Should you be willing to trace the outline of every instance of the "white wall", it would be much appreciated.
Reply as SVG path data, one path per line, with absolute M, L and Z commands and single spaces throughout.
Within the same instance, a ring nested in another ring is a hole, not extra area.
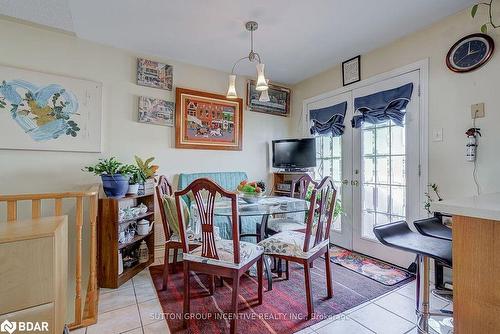
M 134 154 L 144 157 L 156 156 L 155 163 L 160 165 L 159 173 L 172 177 L 181 172 L 246 171 L 251 179 L 269 179 L 267 144 L 271 139 L 286 136 L 291 119 L 251 112 L 244 110 L 243 151 L 234 152 L 178 149 L 174 148 L 175 128 L 137 123 L 137 100 L 139 95 L 175 100 L 175 90 L 171 92 L 135 85 L 137 55 L 121 50 L 82 40 L 70 35 L 0 19 L 0 64 L 103 82 L 102 154 L 84 153 L 0 150 L 0 193 L 26 193 L 67 190 L 72 189 L 75 185 L 99 182 L 98 178 L 81 171 L 81 167 L 96 162 L 99 157 L 115 156 L 124 161 L 132 163 Z M 174 86 L 224 94 L 227 89 L 227 73 L 153 57 L 148 57 L 174 65 Z M 246 96 L 245 78 L 239 78 L 236 89 L 241 98 Z
M 497 51 L 486 65 L 480 69 L 466 74 L 456 74 L 448 70 L 445 64 L 445 57 L 450 47 L 460 38 L 471 33 L 478 32 L 481 25 L 486 19 L 481 11 L 480 17 L 472 20 L 467 9 L 437 23 L 426 29 L 408 36 L 388 45 L 361 56 L 361 74 L 362 80 L 429 57 L 429 137 L 433 129 L 443 128 L 443 142 L 434 142 L 429 138 L 429 182 L 438 184 L 444 198 L 473 195 L 475 191 L 472 179 L 473 164 L 465 161 L 465 131 L 472 126 L 469 105 L 484 101 L 486 110 L 486 118 L 477 120 L 476 126 L 480 128 L 483 135 L 480 141 L 477 169 L 479 182 L 483 193 L 500 191 L 500 151 L 498 146 L 500 142 L 500 97 L 499 90 L 500 56 Z M 341 66 L 336 66 L 328 70 L 301 82 L 293 87 L 293 117 L 291 132 L 296 134 L 300 133 L 300 118 L 303 100 L 342 86 Z M 490 34 L 500 48 L 500 31 L 495 31 Z

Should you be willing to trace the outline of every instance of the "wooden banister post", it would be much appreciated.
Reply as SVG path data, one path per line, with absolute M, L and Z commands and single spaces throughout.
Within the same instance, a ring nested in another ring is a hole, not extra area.
M 17 201 L 7 201 L 7 221 L 13 221 L 17 220 Z
M 76 281 L 75 290 L 75 323 L 81 323 L 82 319 L 82 312 L 81 289 L 81 276 L 82 266 L 81 262 L 82 254 L 82 236 L 83 214 L 83 199 L 80 195 L 76 199 L 76 264 L 75 276 Z
M 41 200 L 39 199 L 35 199 L 33 200 L 32 201 L 32 218 L 39 218 L 41 215 Z

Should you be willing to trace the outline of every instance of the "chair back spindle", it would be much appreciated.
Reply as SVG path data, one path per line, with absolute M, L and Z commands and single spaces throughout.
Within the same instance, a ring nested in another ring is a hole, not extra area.
M 205 178 L 201 178 L 194 181 L 183 190 L 175 192 L 177 210 L 181 242 L 185 253 L 189 253 L 189 248 L 185 225 L 183 223 L 183 217 L 180 203 L 181 197 L 191 192 L 194 198 L 199 214 L 201 225 L 202 249 L 201 256 L 212 259 L 219 259 L 215 242 L 214 229 L 214 211 L 217 194 L 230 200 L 231 205 L 233 252 L 234 255 L 233 260 L 235 264 L 240 263 L 239 244 L 238 204 L 238 198 L 236 193 L 227 191 L 217 184 L 209 179 Z
M 330 177 L 325 177 L 315 188 L 312 192 L 306 226 L 306 235 L 304 241 L 303 251 L 307 252 L 312 248 L 329 238 L 336 200 L 337 191 L 334 186 L 333 181 Z M 311 245 L 311 237 L 314 232 L 314 238 Z

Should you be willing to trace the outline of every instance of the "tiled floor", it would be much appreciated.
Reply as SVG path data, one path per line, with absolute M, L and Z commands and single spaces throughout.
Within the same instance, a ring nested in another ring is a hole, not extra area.
M 99 301 L 99 319 L 97 324 L 71 332 L 71 334 L 142 334 L 169 333 L 165 320 L 158 320 L 162 312 L 161 307 L 148 270 L 145 270 L 117 290 L 101 289 Z M 397 334 L 416 334 L 417 330 L 415 326 L 415 281 L 378 298 L 318 323 L 299 332 L 303 334 L 353 333 L 358 334 L 370 333 Z M 442 308 L 451 309 L 452 305 L 431 296 L 431 308 Z

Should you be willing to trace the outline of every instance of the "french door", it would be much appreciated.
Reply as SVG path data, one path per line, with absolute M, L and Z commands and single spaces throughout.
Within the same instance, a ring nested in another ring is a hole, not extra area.
M 331 233 L 331 240 L 334 244 L 405 267 L 411 263 L 414 257 L 408 253 L 388 248 L 379 243 L 373 233 L 373 227 L 401 220 L 411 222 L 419 218 L 422 204 L 420 192 L 420 104 L 418 91 L 420 82 L 419 70 L 413 71 L 316 101 L 307 104 L 306 111 L 329 106 L 346 101 L 348 105 L 345 122 L 345 131 L 342 137 L 317 137 L 317 177 L 331 176 L 338 188 L 344 214 L 336 220 Z M 407 106 L 404 127 L 397 126 L 391 121 L 376 125 L 364 124 L 360 129 L 353 129 L 350 123 L 353 113 L 353 102 L 355 98 L 398 87 L 411 82 L 414 87 L 411 100 Z
M 352 189 L 348 184 L 348 179 L 352 172 L 352 160 L 349 154 L 345 153 L 352 151 L 352 141 L 344 139 L 351 137 L 352 130 L 350 126 L 346 124 L 344 135 L 339 137 L 322 136 L 316 138 L 317 154 L 317 166 L 315 172 L 315 178 L 320 179 L 326 176 L 332 177 L 335 186 L 337 190 L 337 197 L 340 201 L 342 208 L 343 214 L 338 215 L 334 221 L 331 231 L 331 240 L 335 240 L 335 244 L 348 249 L 352 249 L 353 228 L 352 225 Z M 341 94 L 320 100 L 308 105 L 309 110 L 318 109 L 338 104 L 347 101 L 347 110 L 352 109 L 352 96 L 351 92 Z M 348 113 L 346 113 L 345 123 L 349 122 Z

